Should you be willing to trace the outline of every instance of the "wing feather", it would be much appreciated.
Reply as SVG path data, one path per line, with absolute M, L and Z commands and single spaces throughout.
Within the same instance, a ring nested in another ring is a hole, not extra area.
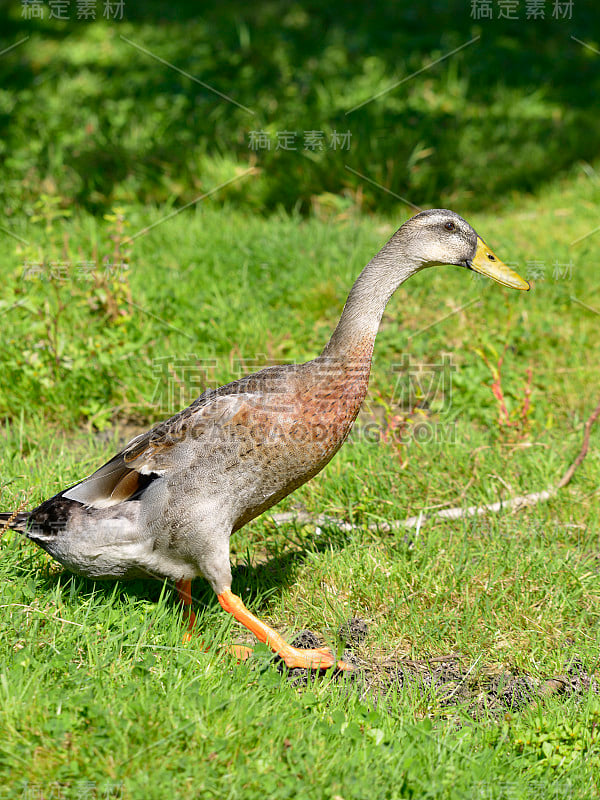
M 91 475 L 65 492 L 64 497 L 97 508 L 104 508 L 139 497 L 152 480 L 184 466 L 189 455 L 187 441 L 192 439 L 194 448 L 204 449 L 207 444 L 207 437 L 212 434 L 214 443 L 215 428 L 224 428 L 257 397 L 253 394 L 245 392 L 224 395 L 217 392 L 205 392 L 195 403 L 176 415 L 131 440 L 122 451 Z

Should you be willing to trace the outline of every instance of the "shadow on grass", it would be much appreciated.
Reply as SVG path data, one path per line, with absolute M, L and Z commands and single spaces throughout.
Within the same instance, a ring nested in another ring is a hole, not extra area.
M 299 537 L 292 538 L 287 548 L 255 563 L 239 562 L 232 567 L 232 590 L 243 597 L 246 603 L 260 602 L 273 593 L 289 587 L 295 580 L 309 553 L 343 549 L 350 540 L 351 534 L 345 533 L 334 527 L 324 529 L 318 539 L 303 544 Z M 39 580 L 44 589 L 49 590 L 58 587 L 63 599 L 72 599 L 76 596 L 88 597 L 99 594 L 106 597 L 129 598 L 158 602 L 165 584 L 172 595 L 174 608 L 179 608 L 175 586 L 172 581 L 148 578 L 124 581 L 112 580 L 94 580 L 67 572 L 55 572 L 56 562 L 47 561 L 43 569 L 37 571 Z M 199 578 L 193 581 L 192 593 L 194 606 L 200 608 L 218 605 L 215 594 L 205 579 Z M 12 569 L 13 574 L 31 575 L 31 558 L 24 558 L 20 564 L 16 562 Z M 24 542 L 23 547 L 35 547 L 31 542 Z

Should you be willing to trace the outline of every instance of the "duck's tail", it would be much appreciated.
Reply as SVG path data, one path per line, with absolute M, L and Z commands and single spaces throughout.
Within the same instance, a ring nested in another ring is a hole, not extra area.
M 0 536 L 6 529 L 13 529 L 24 533 L 30 516 L 30 512 L 0 512 Z

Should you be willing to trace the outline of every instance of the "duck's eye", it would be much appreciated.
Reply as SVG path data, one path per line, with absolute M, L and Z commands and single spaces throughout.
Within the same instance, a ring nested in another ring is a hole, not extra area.
M 450 221 L 447 221 L 444 226 L 446 230 L 450 231 L 454 231 L 456 230 L 456 226 L 454 222 Z

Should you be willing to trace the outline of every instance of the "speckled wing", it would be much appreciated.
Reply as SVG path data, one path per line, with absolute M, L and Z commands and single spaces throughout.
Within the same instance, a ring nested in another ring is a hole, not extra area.
M 255 394 L 235 390 L 235 384 L 231 384 L 221 390 L 205 392 L 188 408 L 130 441 L 123 450 L 90 476 L 63 493 L 63 497 L 97 508 L 106 508 L 129 500 L 138 499 L 152 480 L 180 469 L 184 470 L 205 448 L 214 449 L 225 439 L 224 432 L 238 415 L 246 416 L 248 409 L 257 399 Z M 235 392 L 222 393 L 231 386 Z

